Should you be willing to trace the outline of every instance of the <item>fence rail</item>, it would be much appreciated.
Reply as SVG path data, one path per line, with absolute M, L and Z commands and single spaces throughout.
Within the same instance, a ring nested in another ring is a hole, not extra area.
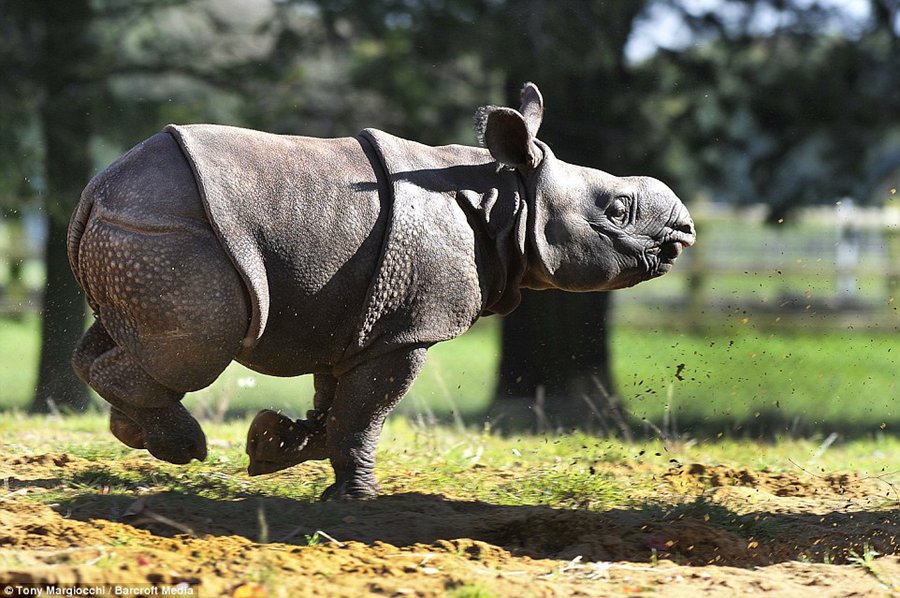
M 798 211 L 789 221 L 771 225 L 765 223 L 765 207 L 757 206 L 744 209 L 713 205 L 691 207 L 698 230 L 698 243 L 685 253 L 672 273 L 656 281 L 636 287 L 619 298 L 619 303 L 634 312 L 640 307 L 662 305 L 695 322 L 723 310 L 773 316 L 770 320 L 805 326 L 859 326 L 900 330 L 900 315 L 897 308 L 900 301 L 900 207 L 858 208 L 848 201 L 832 207 L 816 207 Z M 658 326 L 651 314 L 638 320 Z
M 877 208 L 856 206 L 847 200 L 834 206 L 812 207 L 797 211 L 788 221 L 773 225 L 765 224 L 766 206 L 740 208 L 711 204 L 690 206 L 698 228 L 698 243 L 681 257 L 678 266 L 667 276 L 619 293 L 617 304 L 628 312 L 643 314 L 634 321 L 657 325 L 652 315 L 662 307 L 694 320 L 724 310 L 748 310 L 763 314 L 782 312 L 782 322 L 798 311 L 818 314 L 819 320 L 837 323 L 851 320 L 900 330 L 900 205 Z M 0 220 L 0 315 L 20 314 L 38 309 L 43 276 L 40 233 L 34 234 L 35 227 Z

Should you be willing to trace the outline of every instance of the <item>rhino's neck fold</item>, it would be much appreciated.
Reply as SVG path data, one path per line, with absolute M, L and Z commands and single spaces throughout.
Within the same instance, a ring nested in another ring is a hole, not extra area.
M 520 178 L 512 172 L 502 171 L 497 174 L 498 178 L 514 180 L 518 189 L 503 198 L 496 188 L 485 194 L 480 194 L 465 190 L 457 193 L 457 201 L 467 215 L 470 225 L 476 232 L 476 246 L 479 264 L 479 276 L 482 284 L 483 300 L 482 315 L 506 315 L 515 309 L 521 301 L 520 287 L 526 270 L 525 241 L 528 211 L 524 196 L 524 187 Z M 498 187 L 508 186 L 501 183 Z
M 553 281 L 553 249 L 547 241 L 545 234 L 548 218 L 548 207 L 546 203 L 553 194 L 556 158 L 548 146 L 539 140 L 534 140 L 544 156 L 539 165 L 525 176 L 521 177 L 523 192 L 527 206 L 527 216 L 525 220 L 523 250 L 525 262 L 523 274 L 520 280 L 521 287 L 536 290 L 542 290 L 558 288 Z

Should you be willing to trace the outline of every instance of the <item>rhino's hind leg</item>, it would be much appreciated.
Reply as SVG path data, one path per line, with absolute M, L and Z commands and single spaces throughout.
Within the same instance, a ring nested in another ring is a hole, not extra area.
M 92 386 L 90 378 L 90 369 L 94 362 L 104 354 L 116 347 L 115 342 L 100 322 L 96 320 L 83 336 L 73 355 L 72 362 L 73 368 L 78 376 L 87 384 Z M 140 427 L 120 410 L 113 406 L 110 412 L 110 430 L 116 438 L 131 448 L 140 449 L 145 448 Z
M 72 363 L 74 371 L 86 384 L 90 385 L 90 367 L 99 357 L 116 346 L 115 342 L 104 327 L 99 321 L 95 321 L 82 337 L 72 357 Z
M 204 460 L 206 456 L 206 439 L 198 423 L 180 402 L 184 393 L 165 387 L 146 373 L 139 363 L 120 347 L 115 347 L 94 361 L 90 370 L 90 384 L 101 396 L 113 405 L 110 423 L 111 431 L 128 446 L 146 448 L 153 456 L 172 463 L 183 464 L 193 459 Z
M 112 406 L 110 417 L 110 429 L 119 440 L 133 448 L 145 448 L 156 457 L 174 463 L 186 463 L 195 458 L 202 461 L 206 455 L 206 440 L 200 426 L 180 403 L 184 393 L 165 387 L 149 375 L 136 360 L 114 342 L 99 320 L 85 333 L 73 357 L 73 365 L 77 373 Z
M 251 476 L 275 472 L 308 460 L 324 459 L 328 457 L 326 442 L 326 416 L 333 401 L 337 380 L 331 374 L 317 373 L 314 377 L 315 388 L 314 409 L 307 412 L 305 420 L 293 420 L 277 412 L 268 409 L 260 411 L 254 419 L 248 431 L 246 451 L 250 458 L 248 472 Z
M 98 321 L 85 336 L 73 360 L 76 370 L 114 409 L 109 424 L 115 436 L 130 446 L 142 446 L 159 458 L 180 464 L 206 455 L 205 439 L 199 425 L 179 403 L 184 394 L 206 387 L 215 380 L 239 352 L 252 314 L 244 281 L 210 225 L 192 171 L 176 141 L 168 134 L 156 135 L 94 179 L 82 196 L 82 202 L 93 206 L 75 227 L 70 243 L 70 259 Z

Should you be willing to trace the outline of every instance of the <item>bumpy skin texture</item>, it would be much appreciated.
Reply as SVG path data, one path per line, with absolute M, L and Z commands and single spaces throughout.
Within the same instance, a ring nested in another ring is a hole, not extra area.
M 355 138 L 325 139 L 282 136 L 217 125 L 172 126 L 137 146 L 90 182 L 72 219 L 68 239 L 71 265 L 97 318 L 72 357 L 76 372 L 112 405 L 109 428 L 124 443 L 176 464 L 206 457 L 206 442 L 201 428 L 180 403 L 184 393 L 206 387 L 234 359 L 262 373 L 287 376 L 314 372 L 316 395 L 306 420 L 293 421 L 268 409 L 257 416 L 247 435 L 251 475 L 270 473 L 309 459 L 330 458 L 337 479 L 322 498 L 365 498 L 378 492 L 373 472 L 376 441 L 386 416 L 404 395 L 424 363 L 427 347 L 463 333 L 479 316 L 508 313 L 519 303 L 519 288 L 560 288 L 577 291 L 618 289 L 665 273 L 684 247 L 694 242 L 693 222 L 677 197 L 661 182 L 643 177 L 622 178 L 557 160 L 550 149 L 535 138 L 544 109 L 539 90 L 528 83 L 520 110 L 490 107 L 480 110 L 478 130 L 487 149 L 460 146 L 430 147 L 367 129 Z

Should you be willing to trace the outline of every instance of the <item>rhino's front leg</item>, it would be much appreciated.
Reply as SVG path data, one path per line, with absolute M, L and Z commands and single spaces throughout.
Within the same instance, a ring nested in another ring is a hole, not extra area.
M 354 499 L 375 497 L 379 490 L 374 474 L 375 454 L 378 438 L 387 415 L 403 397 L 424 364 L 427 351 L 423 346 L 408 350 L 396 351 L 365 362 L 339 377 L 334 400 L 327 417 L 327 443 L 328 455 L 335 473 L 335 483 L 325 490 L 321 499 Z
M 307 412 L 308 432 L 308 441 L 302 452 L 303 460 L 315 460 L 327 458 L 326 431 L 326 418 L 334 400 L 337 384 L 337 378 L 331 374 L 317 373 L 314 377 L 314 409 Z

